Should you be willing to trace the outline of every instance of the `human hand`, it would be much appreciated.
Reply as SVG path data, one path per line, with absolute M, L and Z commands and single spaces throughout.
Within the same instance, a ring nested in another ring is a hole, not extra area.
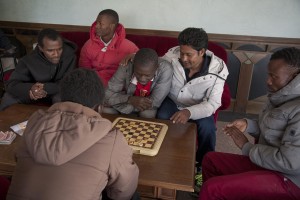
M 188 109 L 185 109 L 181 110 L 172 115 L 173 116 L 169 119 L 174 123 L 180 123 L 185 124 L 189 119 L 191 114 L 189 110 Z
M 37 100 L 43 98 L 47 96 L 47 92 L 44 89 L 44 84 L 40 83 L 35 83 L 31 88 L 29 92 L 29 95 L 32 100 Z
M 151 99 L 147 97 L 135 96 L 131 96 L 130 98 L 129 96 L 128 103 L 132 105 L 140 111 L 148 110 L 148 109 L 152 108 L 152 101 Z
M 135 54 L 129 54 L 123 58 L 119 64 L 122 66 L 126 66 L 130 61 L 133 61 Z
M 224 131 L 224 133 L 230 136 L 231 136 L 231 137 L 236 145 L 237 145 L 241 150 L 243 146 L 248 142 L 249 142 L 249 141 L 245 135 L 235 126 L 230 126 L 232 127 L 227 127 Z
M 224 132 L 226 129 L 226 128 L 234 126 L 242 132 L 242 133 L 245 132 L 245 131 L 247 127 L 247 120 L 245 119 L 240 119 L 236 120 L 226 125 L 223 129 Z

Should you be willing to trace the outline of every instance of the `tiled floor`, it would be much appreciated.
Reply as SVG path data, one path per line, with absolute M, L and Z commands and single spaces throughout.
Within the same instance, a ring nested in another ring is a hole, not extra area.
M 240 149 L 236 146 L 230 137 L 222 133 L 222 127 L 229 122 L 224 122 L 218 121 L 217 124 L 217 132 L 216 151 L 219 152 L 224 152 L 237 154 L 241 154 L 241 153 Z M 196 195 L 191 193 L 178 191 L 177 196 L 177 200 L 194 200 L 198 199 Z M 247 138 L 252 141 L 254 140 L 250 137 Z

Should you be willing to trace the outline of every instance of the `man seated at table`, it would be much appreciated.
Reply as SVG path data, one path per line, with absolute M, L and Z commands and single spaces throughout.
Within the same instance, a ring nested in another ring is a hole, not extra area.
M 100 12 L 96 20 L 92 25 L 90 29 L 90 38 L 84 45 L 81 50 L 79 62 L 79 66 L 92 69 L 96 71 L 101 79 L 105 86 L 116 71 L 119 66 L 120 61 L 128 54 L 136 53 L 138 51 L 138 47 L 132 42 L 125 38 L 126 34 L 123 25 L 119 21 L 119 17 L 117 12 L 111 9 L 105 9 Z
M 74 43 L 64 40 L 56 30 L 50 29 L 43 29 L 38 36 L 38 44 L 32 53 L 22 58 L 18 63 L 15 70 L 12 74 L 6 85 L 6 92 L 3 97 L 0 106 L 0 111 L 13 104 L 20 103 L 32 103 L 41 102 L 54 103 L 60 101 L 58 82 L 64 77 L 64 75 L 68 72 L 74 69 L 76 65 L 76 57 L 75 52 L 77 47 Z
M 96 72 L 87 69 L 79 68 L 69 73 L 61 82 L 60 88 L 62 102 L 54 104 L 47 111 L 41 110 L 37 111 L 29 118 L 28 123 L 23 136 L 24 140 L 17 153 L 17 164 L 8 193 L 7 200 L 20 199 L 53 199 L 68 200 L 91 199 L 101 199 L 101 192 L 105 189 L 108 197 L 112 199 L 127 200 L 131 198 L 137 187 L 139 170 L 132 158 L 132 150 L 128 145 L 122 133 L 116 129 L 112 129 L 112 123 L 99 114 L 104 98 L 104 87 Z
M 279 50 L 272 55 L 267 68 L 268 72 L 267 84 L 269 93 L 267 103 L 257 120 L 243 119 L 239 119 L 227 124 L 224 128 L 224 133 L 230 136 L 234 142 L 242 151 L 242 155 L 214 152 L 209 153 L 204 157 L 203 164 L 203 177 L 204 183 L 201 189 L 199 200 L 230 199 L 234 200 L 247 199 L 263 200 L 267 199 L 278 200 L 300 200 L 300 85 L 300 49 L 292 47 Z M 247 132 L 258 141 L 256 144 L 251 143 L 245 135 Z
M 174 69 L 172 84 L 169 95 L 163 102 L 157 113 L 157 117 L 160 119 L 168 119 L 173 121 L 173 123 L 185 123 L 190 120 L 197 124 L 198 142 L 198 148 L 196 154 L 196 159 L 200 166 L 204 155 L 204 154 L 215 149 L 216 137 L 216 129 L 213 115 L 217 109 L 221 106 L 221 98 L 223 91 L 224 84 L 228 74 L 228 71 L 226 65 L 223 60 L 214 55 L 211 51 L 207 50 L 208 44 L 208 37 L 206 32 L 200 28 L 187 28 L 181 32 L 178 37 L 179 46 L 171 48 L 164 56 L 163 58 L 171 62 Z
M 139 116 L 147 118 L 154 118 L 156 114 L 157 109 L 169 92 L 171 85 L 173 70 L 171 65 L 169 62 L 158 57 L 157 53 L 153 49 L 143 48 L 138 51 L 134 58 L 133 62 L 129 62 L 126 66 L 120 66 L 108 83 L 108 87 L 106 91 L 105 100 L 107 106 L 105 107 L 103 112 L 110 113 L 121 113 L 126 114 L 137 113 Z

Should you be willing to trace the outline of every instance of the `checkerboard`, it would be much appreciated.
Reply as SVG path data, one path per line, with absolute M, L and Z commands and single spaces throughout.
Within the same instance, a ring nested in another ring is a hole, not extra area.
M 127 141 L 129 146 L 131 146 L 135 153 L 152 156 L 156 155 L 158 152 L 162 143 L 168 128 L 166 124 L 154 122 L 139 120 L 127 118 L 123 118 L 119 117 L 113 122 L 113 126 L 122 132 L 124 136 Z

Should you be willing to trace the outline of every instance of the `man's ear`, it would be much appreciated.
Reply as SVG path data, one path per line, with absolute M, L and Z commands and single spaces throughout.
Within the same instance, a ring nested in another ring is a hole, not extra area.
M 41 52 L 43 52 L 43 48 L 39 45 L 37 44 L 38 47 Z
M 300 70 L 298 70 L 293 74 L 293 78 L 295 78 L 300 72 Z
M 203 57 L 206 52 L 206 51 L 203 47 L 199 52 L 200 56 Z
M 296 74 L 295 72 L 295 76 L 298 76 L 296 75 L 300 74 L 300 69 L 298 67 Z
M 115 31 L 116 27 L 117 27 L 117 24 L 115 24 L 111 23 L 110 26 L 111 29 Z
M 99 105 L 98 108 L 98 113 L 102 113 L 103 111 L 103 105 Z
M 300 69 L 295 67 L 289 67 L 288 69 L 291 74 L 291 75 L 294 79 L 300 72 Z
M 99 113 L 101 114 L 103 109 L 103 105 L 96 105 L 95 107 L 94 105 L 94 110 Z

